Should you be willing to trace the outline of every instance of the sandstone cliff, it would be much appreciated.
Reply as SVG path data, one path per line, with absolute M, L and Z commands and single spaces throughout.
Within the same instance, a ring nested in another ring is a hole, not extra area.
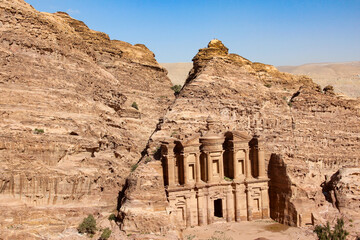
M 264 140 L 270 185 L 269 193 L 270 197 L 271 217 L 279 222 L 295 226 L 305 226 L 316 222 L 335 219 L 340 214 L 326 198 L 322 191 L 322 187 L 326 180 L 340 168 L 350 166 L 359 168 L 360 130 L 359 119 L 360 115 L 359 100 L 344 99 L 330 91 L 324 91 L 308 77 L 298 76 L 280 72 L 273 66 L 252 62 L 236 54 L 229 54 L 227 48 L 218 40 L 212 40 L 206 48 L 200 50 L 193 60 L 194 65 L 184 86 L 173 105 L 169 108 L 157 130 L 152 137 L 148 154 L 154 153 L 163 139 L 171 137 L 181 139 L 187 139 L 196 134 L 203 134 L 206 130 L 206 120 L 209 115 L 213 118 L 219 131 L 232 130 L 246 131 L 250 136 L 257 132 Z M 163 201 L 164 192 L 160 186 L 155 185 L 151 201 L 138 194 L 145 191 L 140 185 L 128 189 L 121 213 L 123 214 L 123 228 L 130 232 L 138 231 L 130 223 L 135 219 L 141 219 L 138 213 L 132 210 L 132 205 L 139 208 L 139 204 L 145 205 L 157 198 L 157 205 L 162 205 L 162 209 L 167 208 L 167 201 Z M 156 209 L 152 207 L 151 211 L 145 211 L 141 214 L 153 214 Z M 158 177 L 148 177 L 148 181 L 157 181 Z M 160 161 L 152 164 L 152 168 L 156 163 L 161 167 Z M 347 219 L 354 218 L 355 216 L 347 216 Z M 165 226 L 171 226 L 170 222 Z M 349 229 L 354 233 L 355 229 Z
M 70 226 L 76 226 L 87 213 L 107 214 L 116 210 L 118 196 L 133 165 L 139 160 L 158 121 L 174 98 L 170 80 L 166 77 L 166 71 L 156 61 L 153 53 L 142 44 L 133 45 L 121 41 L 111 40 L 106 34 L 89 29 L 83 22 L 74 19 L 62 12 L 52 14 L 39 12 L 21 0 L 1 0 L 0 5 L 0 182 L 0 238 L 16 233 L 18 237 L 23 233 L 39 238 L 51 236 L 52 231 L 59 232 Z

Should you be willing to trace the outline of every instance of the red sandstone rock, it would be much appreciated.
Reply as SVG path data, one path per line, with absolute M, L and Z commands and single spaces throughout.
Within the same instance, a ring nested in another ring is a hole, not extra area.
M 39 12 L 21 0 L 1 0 L 0 5 L 0 165 L 0 238 L 15 233 L 16 226 L 21 226 L 20 231 L 37 238 L 44 232 L 48 235 L 62 231 L 67 227 L 76 227 L 86 215 L 97 211 L 110 213 L 116 210 L 118 193 L 122 188 L 133 164 L 139 160 L 150 136 L 154 130 L 158 121 L 174 98 L 170 80 L 166 76 L 166 71 L 156 61 L 153 53 L 143 45 L 132 45 L 123 41 L 110 40 L 106 34 L 89 29 L 83 22 L 74 19 L 62 12 L 52 14 Z M 131 107 L 133 102 L 137 103 L 139 110 Z

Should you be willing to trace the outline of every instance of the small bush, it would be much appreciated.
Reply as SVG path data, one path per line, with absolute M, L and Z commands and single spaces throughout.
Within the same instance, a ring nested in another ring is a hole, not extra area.
M 112 213 L 108 218 L 109 221 L 116 221 L 117 219 L 114 213 Z
M 144 162 L 146 163 L 144 164 L 146 164 L 151 161 L 151 158 L 149 157 L 147 157 Z
M 109 228 L 105 228 L 102 233 L 101 238 L 100 236 L 100 240 L 107 240 L 110 236 L 112 232 L 111 231 Z
M 288 102 L 288 105 L 291 109 L 292 105 L 292 102 Z
M 134 172 L 138 166 L 138 164 L 135 164 L 131 166 L 131 172 Z
M 78 231 L 83 234 L 85 233 L 91 235 L 95 234 L 96 230 L 96 221 L 93 216 L 93 215 L 89 214 L 87 218 L 84 218 L 83 222 L 78 226 Z
M 185 236 L 186 240 L 192 240 L 197 236 L 193 235 L 189 235 Z
M 314 231 L 317 235 L 319 240 L 345 240 L 347 235 L 349 235 L 349 233 L 345 230 L 344 229 L 344 222 L 342 218 L 341 219 L 337 219 L 337 223 L 332 231 L 330 228 L 329 222 L 327 222 L 326 226 L 317 225 L 314 230 Z
M 182 86 L 180 85 L 175 85 L 170 88 L 175 92 L 173 93 L 178 94 L 181 90 Z
M 34 131 L 35 134 L 43 134 L 44 133 L 44 129 L 39 129 L 35 128 Z
M 131 106 L 136 109 L 139 110 L 138 106 L 136 102 L 133 102 Z
M 233 179 L 230 178 L 225 176 L 224 179 L 224 180 L 228 181 L 232 181 Z

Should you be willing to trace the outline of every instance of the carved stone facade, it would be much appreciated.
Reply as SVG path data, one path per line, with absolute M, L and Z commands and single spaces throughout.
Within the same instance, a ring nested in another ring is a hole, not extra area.
M 162 142 L 161 151 L 164 181 L 170 206 L 169 210 L 172 220 L 179 226 L 183 228 L 194 226 L 211 224 L 215 221 L 225 221 L 229 222 L 268 218 L 269 214 L 268 180 L 265 169 L 264 153 L 262 149 L 262 140 L 256 135 L 251 138 L 244 132 L 234 131 L 218 134 L 212 131 L 213 120 L 208 119 L 208 131 L 203 137 L 196 136 L 183 141 L 172 139 Z

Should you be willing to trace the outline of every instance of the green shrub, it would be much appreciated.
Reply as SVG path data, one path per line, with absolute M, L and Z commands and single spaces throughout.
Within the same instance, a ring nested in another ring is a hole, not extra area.
M 110 236 L 112 232 L 111 231 L 109 228 L 105 228 L 102 233 L 101 238 L 100 236 L 100 240 L 107 240 Z
M 93 216 L 93 215 L 89 214 L 87 218 L 84 218 L 83 222 L 78 226 L 78 229 L 79 233 L 85 233 L 91 235 L 95 234 L 96 230 L 96 221 Z
M 197 236 L 193 235 L 189 235 L 185 236 L 186 240 L 192 240 Z
M 138 106 L 136 102 L 133 102 L 131 106 L 136 109 L 139 110 Z
M 134 172 L 138 166 L 138 164 L 135 164 L 131 166 L 131 172 Z
M 44 133 L 44 129 L 39 129 L 35 128 L 34 131 L 35 134 L 43 134 Z
M 116 221 L 117 219 L 114 213 L 112 213 L 108 218 L 109 221 Z
M 292 105 L 292 102 L 288 102 L 288 105 L 291 109 Z
M 224 179 L 224 180 L 228 181 L 232 181 L 233 179 L 230 178 L 225 176 Z
M 146 164 L 151 161 L 151 158 L 149 157 L 148 156 L 145 160 L 145 164 Z
M 181 90 L 182 86 L 180 85 L 175 85 L 170 88 L 175 92 L 173 93 L 178 94 Z
M 326 226 L 323 226 L 319 225 L 315 226 L 314 232 L 317 234 L 319 240 L 345 240 L 347 235 L 349 235 L 349 234 L 344 228 L 344 222 L 342 218 L 341 219 L 337 219 L 337 223 L 332 231 L 329 224 L 329 222 L 327 222 Z

